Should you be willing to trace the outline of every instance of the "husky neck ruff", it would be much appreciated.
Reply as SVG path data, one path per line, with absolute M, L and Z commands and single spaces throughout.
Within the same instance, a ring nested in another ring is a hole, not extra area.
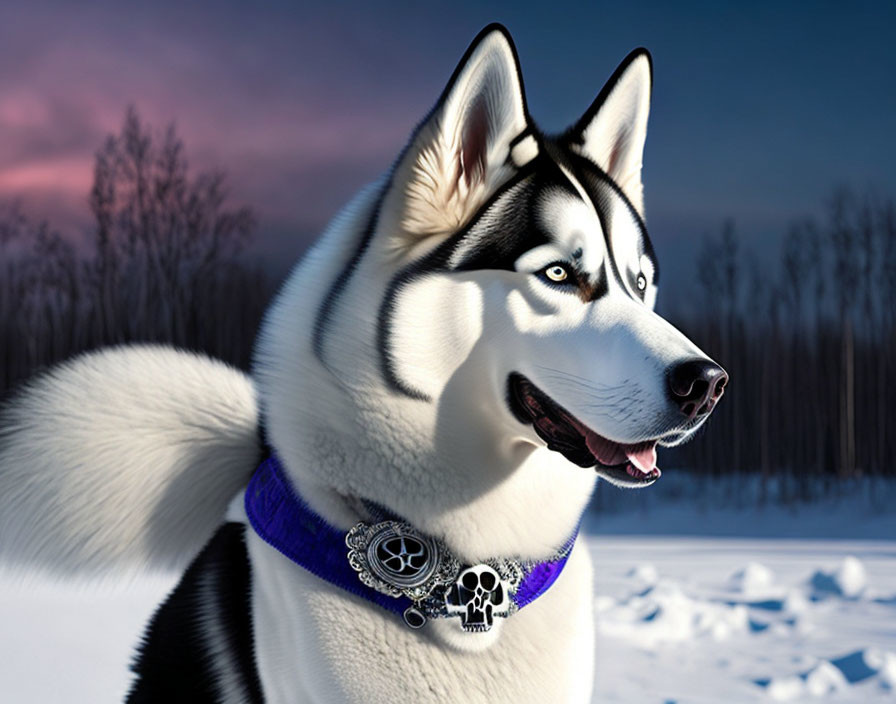
M 251 526 L 262 539 L 298 565 L 330 583 L 402 616 L 410 628 L 421 628 L 429 618 L 460 617 L 463 631 L 473 632 L 489 631 L 496 617 L 507 617 L 545 593 L 561 574 L 575 543 L 578 528 L 560 549 L 545 561 L 527 561 L 510 558 L 494 558 L 477 565 L 463 565 L 440 540 L 423 534 L 380 507 L 368 505 L 376 523 L 358 523 L 347 534 L 329 524 L 303 501 L 286 477 L 279 461 L 272 455 L 259 466 L 250 481 L 245 494 L 245 508 Z

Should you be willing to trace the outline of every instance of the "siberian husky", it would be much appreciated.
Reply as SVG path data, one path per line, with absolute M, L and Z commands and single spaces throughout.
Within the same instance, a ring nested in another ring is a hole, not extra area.
M 652 79 L 650 56 L 644 49 L 630 53 L 579 121 L 560 137 L 542 134 L 528 115 L 515 49 L 505 29 L 490 25 L 472 43 L 438 102 L 385 177 L 358 195 L 296 268 L 264 319 L 250 376 L 198 355 L 155 346 L 115 347 L 78 357 L 31 381 L 4 410 L 0 448 L 0 545 L 5 560 L 28 560 L 73 573 L 189 565 L 180 583 L 155 614 L 138 650 L 130 702 L 588 702 L 594 666 L 591 565 L 576 531 L 598 477 L 622 487 L 645 487 L 660 478 L 655 447 L 683 443 L 706 419 L 728 383 L 725 371 L 653 310 L 660 273 L 645 227 L 641 171 Z

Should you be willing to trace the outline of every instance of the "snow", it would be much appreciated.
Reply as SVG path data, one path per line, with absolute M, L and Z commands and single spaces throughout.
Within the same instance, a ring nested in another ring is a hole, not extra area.
M 835 496 L 817 495 L 811 504 L 760 502 L 757 480 L 743 477 L 702 486 L 692 478 L 667 472 L 656 486 L 641 492 L 608 492 L 602 488 L 595 503 L 602 509 L 589 514 L 586 524 L 596 577 L 597 673 L 594 702 L 714 703 L 719 702 L 867 702 L 896 700 L 896 513 L 890 509 L 896 496 L 896 483 L 860 481 Z
M 701 537 L 619 536 L 592 536 L 589 545 L 596 568 L 595 602 L 598 642 L 595 702 L 707 702 L 796 701 L 866 702 L 891 699 L 895 694 L 891 669 L 896 658 L 896 541 L 784 540 Z M 867 576 L 867 584 L 858 597 L 818 590 L 813 581 L 815 573 L 849 574 L 858 566 Z M 655 571 L 658 579 L 648 587 L 632 574 L 633 562 L 639 563 L 638 572 Z
M 21 704 L 87 703 L 122 702 L 130 682 L 128 666 L 142 630 L 154 610 L 176 582 L 174 574 L 118 584 L 109 582 L 100 585 L 70 584 L 46 577 L 31 577 L 24 585 L 17 576 L 2 575 L 0 582 L 0 701 Z
M 896 514 L 877 502 L 886 488 L 857 486 L 855 493 L 802 505 L 757 504 L 749 489 L 711 488 L 703 495 L 690 493 L 673 480 L 662 490 L 668 471 L 656 486 L 642 492 L 601 491 L 584 527 L 595 568 L 596 681 L 593 702 L 703 704 L 727 702 L 868 702 L 896 700 Z M 43 704 L 120 702 L 130 682 L 127 666 L 145 622 L 176 580 L 176 574 L 103 585 L 71 584 L 33 576 L 26 584 L 0 572 L 0 701 Z M 738 497 L 735 502 L 718 498 L 726 494 Z
M 752 597 L 756 598 L 770 590 L 774 582 L 774 574 L 764 565 L 754 562 L 750 562 L 743 568 L 736 571 L 729 580 L 733 590 L 747 597 Z
M 821 599 L 828 595 L 840 596 L 851 599 L 859 597 L 867 587 L 867 576 L 863 563 L 853 556 L 847 556 L 835 571 L 829 572 L 821 570 L 815 572 L 810 581 L 814 591 L 814 598 Z

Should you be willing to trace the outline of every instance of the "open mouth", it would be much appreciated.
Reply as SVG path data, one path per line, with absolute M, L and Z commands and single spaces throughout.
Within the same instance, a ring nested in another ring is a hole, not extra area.
M 656 439 L 635 444 L 618 443 L 604 437 L 590 429 L 552 400 L 522 375 L 514 372 L 508 376 L 508 400 L 512 413 L 523 423 L 531 424 L 540 438 L 547 444 L 548 448 L 561 453 L 570 461 L 582 467 L 594 467 L 598 473 L 617 485 L 634 488 L 647 486 L 655 482 L 662 474 L 656 464 Z

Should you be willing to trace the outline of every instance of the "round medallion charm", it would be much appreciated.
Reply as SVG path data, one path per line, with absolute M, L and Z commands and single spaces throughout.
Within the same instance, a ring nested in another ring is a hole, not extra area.
M 373 537 L 367 549 L 368 561 L 371 569 L 377 577 L 400 588 L 406 588 L 420 586 L 428 580 L 434 571 L 438 560 L 438 553 L 436 545 L 422 537 L 400 533 L 392 526 L 388 526 Z
M 349 563 L 364 584 L 393 597 L 405 596 L 416 602 L 426 599 L 437 589 L 442 589 L 454 581 L 460 568 L 459 561 L 436 540 L 420 533 L 407 524 L 394 521 L 385 521 L 374 525 L 359 523 L 350 530 L 346 536 Z

